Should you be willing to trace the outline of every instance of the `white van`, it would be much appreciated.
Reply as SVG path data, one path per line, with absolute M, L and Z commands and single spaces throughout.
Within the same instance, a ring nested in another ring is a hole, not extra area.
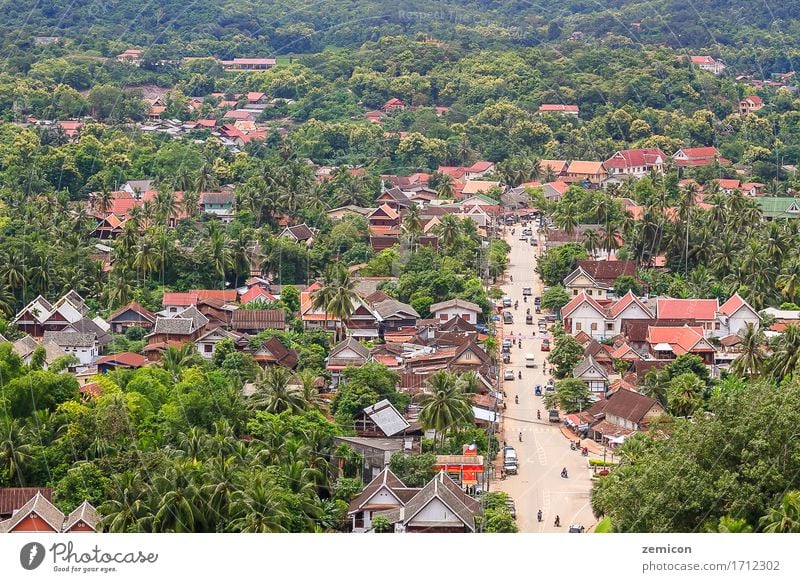
M 535 358 L 534 354 L 530 353 L 526 353 L 525 358 L 525 365 L 527 368 L 531 368 L 535 367 Z

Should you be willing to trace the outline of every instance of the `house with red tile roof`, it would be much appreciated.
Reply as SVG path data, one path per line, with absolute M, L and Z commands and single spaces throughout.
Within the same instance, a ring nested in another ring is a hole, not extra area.
M 678 167 L 693 167 L 709 165 L 715 162 L 723 164 L 729 164 L 730 160 L 723 158 L 716 147 L 710 146 L 711 147 L 681 148 L 671 156 Z
M 474 162 L 474 164 L 466 169 L 464 176 L 466 181 L 473 180 L 478 180 L 493 172 L 495 168 L 495 164 L 492 162 L 484 161 Z
M 739 111 L 740 115 L 745 116 L 760 110 L 764 107 L 764 103 L 760 96 L 754 95 L 743 98 L 739 103 Z
M 734 179 L 718 179 L 717 182 L 721 191 L 726 194 L 732 194 L 734 190 L 741 190 L 741 184 L 740 180 Z
M 541 104 L 538 109 L 538 114 L 562 114 L 571 115 L 577 117 L 579 114 L 579 108 L 577 105 L 563 104 Z
M 254 301 L 270 302 L 275 301 L 275 296 L 262 287 L 255 285 L 239 296 L 239 301 L 243 306 Z
M 566 174 L 568 166 L 567 162 L 564 160 L 547 160 L 543 159 L 539 161 L 539 168 L 543 178 L 547 173 L 548 171 L 552 173 L 554 179 Z
M 94 365 L 96 365 L 99 373 L 106 373 L 118 369 L 137 369 L 149 364 L 148 360 L 142 355 L 130 352 L 122 352 L 115 354 L 101 357 L 94 361 Z
M 582 292 L 561 309 L 561 315 L 565 331 L 571 335 L 575 336 L 582 332 L 593 338 L 602 339 L 616 336 L 621 332 L 623 319 L 653 319 L 653 314 L 643 301 L 630 291 L 617 301 L 611 302 L 605 300 L 601 302 Z
M 652 172 L 663 173 L 663 166 L 667 159 L 666 154 L 659 148 L 646 148 L 642 149 L 620 150 L 602 164 L 609 173 L 609 179 L 614 179 L 620 181 L 628 177 L 640 178 Z
M 715 75 L 719 75 L 725 70 L 726 66 L 723 62 L 710 56 L 692 55 L 690 59 L 691 64 L 699 69 L 713 73 Z
M 162 305 L 169 314 L 176 314 L 190 306 L 196 305 L 199 299 L 197 292 L 165 292 L 162 299 Z
M 570 295 L 575 296 L 583 292 L 597 299 L 607 298 L 609 293 L 613 292 L 613 287 L 617 278 L 624 275 L 636 278 L 636 262 L 631 260 L 614 260 L 603 259 L 599 260 L 582 260 L 578 262 L 575 270 L 564 279 L 564 285 Z
M 733 334 L 743 336 L 748 324 L 753 325 L 758 325 L 761 320 L 759 313 L 742 298 L 738 293 L 734 293 L 727 301 L 720 306 L 717 315 L 717 323 L 720 325 L 715 324 L 714 335 L 717 337 L 722 337 Z
M 142 57 L 144 51 L 141 49 L 128 49 L 123 52 L 118 54 L 115 58 L 118 62 L 134 66 L 140 66 Z
M 381 109 L 384 113 L 388 113 L 395 110 L 401 110 L 405 109 L 406 105 L 401 99 L 397 98 L 391 98 L 385 102 Z
M 388 204 L 384 203 L 379 207 L 372 211 L 368 217 L 370 227 L 381 227 L 398 228 L 400 225 L 400 217 L 398 212 Z
M 649 351 L 653 358 L 663 360 L 671 360 L 681 355 L 689 353 L 700 356 L 707 365 L 714 365 L 716 348 L 704 337 L 704 328 L 698 327 L 682 326 L 684 327 L 649 326 L 647 334 L 647 343 L 649 347 Z
M 659 297 L 656 301 L 656 315 L 658 319 L 690 319 L 696 321 L 698 326 L 707 331 L 712 332 L 715 326 L 717 314 L 719 310 L 719 303 L 717 299 L 677 299 L 666 297 Z
M 222 60 L 220 63 L 224 70 L 229 71 L 241 71 L 266 70 L 275 66 L 277 62 L 275 58 L 234 58 L 229 61 Z

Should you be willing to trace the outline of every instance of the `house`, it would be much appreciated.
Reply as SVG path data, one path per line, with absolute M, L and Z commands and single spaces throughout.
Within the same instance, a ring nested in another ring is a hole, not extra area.
M 461 195 L 465 197 L 481 193 L 486 193 L 496 188 L 502 190 L 501 186 L 499 181 L 475 180 L 470 180 L 466 182 L 461 190 Z
M 257 349 L 251 351 L 254 358 L 261 366 L 280 366 L 291 369 L 294 369 L 297 364 L 298 358 L 296 350 L 285 347 L 278 338 L 273 337 L 263 342 Z
M 743 98 L 739 103 L 739 111 L 740 115 L 745 116 L 760 110 L 764 107 L 764 103 L 760 96 L 754 95 Z
M 13 342 L 12 349 L 23 361 L 28 366 L 31 362 L 34 354 L 37 348 L 43 347 L 45 351 L 45 356 L 44 369 L 50 365 L 58 358 L 67 354 L 60 347 L 50 342 L 38 343 L 31 335 L 27 335 Z
M 760 197 L 755 200 L 761 211 L 764 218 L 769 220 L 786 219 L 795 219 L 800 218 L 800 198 L 784 197 Z
M 199 200 L 199 204 L 201 212 L 214 215 L 220 218 L 223 222 L 228 223 L 233 219 L 234 215 L 235 194 L 230 191 L 225 192 L 201 192 Z
M 140 66 L 142 57 L 144 51 L 140 49 L 128 49 L 123 52 L 118 54 L 115 58 L 118 62 L 134 66 Z
M 562 308 L 561 315 L 565 331 L 571 335 L 576 336 L 582 331 L 593 338 L 601 339 L 613 337 L 621 333 L 624 319 L 632 320 L 653 319 L 653 314 L 643 301 L 630 291 L 616 301 L 610 303 L 605 300 L 603 305 L 586 293 L 581 293 Z
M 336 436 L 334 440 L 334 447 L 344 444 L 361 456 L 363 460 L 361 476 L 362 483 L 369 483 L 379 475 L 389 464 L 391 457 L 395 454 L 404 452 L 405 446 L 405 438 L 377 438 Z
M 552 202 L 559 202 L 570 185 L 562 181 L 556 181 L 554 182 L 549 182 L 542 185 L 542 189 L 545 199 Z
M 395 110 L 404 110 L 406 106 L 402 100 L 398 98 L 392 98 L 387 100 L 381 108 L 381 112 L 388 113 Z
M 79 135 L 84 126 L 84 122 L 77 120 L 63 120 L 56 123 L 57 127 L 63 132 L 65 136 L 71 140 L 75 140 Z
M 555 104 L 541 104 L 538 109 L 538 114 L 553 114 L 551 113 L 570 115 L 578 118 L 579 112 L 579 108 L 577 105 Z
M 603 366 L 599 365 L 593 356 L 589 355 L 573 369 L 573 377 L 581 380 L 586 383 L 590 392 L 594 395 L 603 395 L 607 391 L 609 376 Z
M 659 148 L 646 148 L 644 149 L 620 150 L 603 163 L 603 165 L 609 173 L 609 179 L 621 180 L 629 176 L 640 178 L 652 172 L 663 173 L 663 167 L 667 157 L 665 153 Z
M 468 181 L 479 180 L 492 173 L 495 169 L 495 165 L 493 162 L 483 161 L 478 161 L 468 168 L 465 169 L 464 179 Z
M 389 400 L 384 399 L 376 403 L 365 408 L 355 419 L 354 427 L 357 435 L 361 437 L 379 437 L 383 438 L 390 437 L 403 433 L 412 426 L 392 404 Z
M 240 333 L 245 333 L 254 335 L 266 329 L 284 330 L 286 326 L 284 309 L 236 309 L 232 314 L 230 328 Z
M 372 211 L 368 217 L 370 227 L 373 228 L 385 229 L 386 228 L 390 229 L 399 228 L 400 224 L 400 214 L 394 209 L 384 202 L 384 204 Z
M 219 61 L 224 70 L 229 71 L 242 71 L 267 70 L 275 66 L 277 61 L 271 58 L 234 58 L 233 60 L 227 61 Z
M 716 147 L 710 146 L 708 147 L 682 148 L 675 152 L 672 156 L 676 166 L 681 167 L 693 167 L 709 165 L 713 163 L 729 164 L 730 160 L 723 158 Z
M 666 410 L 655 400 L 632 390 L 618 390 L 599 401 L 582 413 L 582 417 L 591 421 L 589 436 L 595 440 L 607 444 L 613 439 L 618 442 L 634 432 L 647 430 L 650 420 L 663 414 Z
M 120 190 L 128 193 L 135 199 L 141 199 L 144 193 L 153 190 L 153 180 L 146 180 L 129 180 L 122 186 Z
M 308 247 L 313 243 L 315 236 L 315 230 L 303 223 L 299 225 L 286 227 L 280 234 L 279 236 L 289 239 L 296 243 L 305 243 Z
M 304 329 L 324 329 L 331 332 L 342 329 L 344 325 L 339 318 L 328 313 L 323 309 L 314 307 L 314 295 L 322 286 L 318 283 L 314 283 L 300 294 L 300 312 L 303 323 Z
M 469 323 L 474 324 L 478 322 L 478 317 L 482 314 L 482 310 L 477 304 L 461 299 L 453 299 L 436 303 L 431 305 L 429 310 L 433 318 L 444 323 L 456 317 L 460 317 Z
M 386 205 L 398 212 L 403 208 L 411 207 L 413 204 L 408 195 L 399 188 L 397 187 L 385 189 L 375 200 L 375 203 L 380 206 Z
M 47 501 L 52 501 L 52 488 L 28 487 L 5 487 L 0 489 L 0 521 L 10 517 L 36 495 L 40 494 L 45 497 Z
M 20 331 L 27 333 L 35 337 L 42 337 L 45 330 L 60 331 L 70 324 L 75 323 L 83 319 L 89 311 L 83 299 L 77 292 L 71 290 L 53 304 L 49 302 L 40 295 L 27 304 L 15 317 L 12 321 Z
M 482 514 L 481 504 L 463 491 L 445 472 L 441 471 L 402 507 L 374 513 L 372 517 L 383 516 L 393 525 L 395 533 L 474 533 L 476 529 L 476 517 Z
M 335 208 L 327 212 L 326 214 L 329 219 L 333 221 L 338 221 L 349 215 L 353 215 L 366 217 L 375 209 L 371 208 L 365 208 L 354 205 L 348 205 L 336 208 Z
M 137 302 L 133 301 L 127 305 L 117 310 L 109 316 L 108 323 L 110 324 L 112 333 L 123 334 L 130 328 L 135 327 L 139 327 L 147 330 L 151 330 L 155 322 L 156 316 Z
M 73 355 L 77 357 L 81 365 L 88 365 L 94 361 L 99 354 L 100 346 L 96 333 L 86 333 L 45 331 L 43 341 L 44 344 L 50 343 L 57 346 L 63 350 L 66 355 Z
M 115 354 L 101 357 L 94 361 L 94 365 L 97 366 L 97 372 L 102 374 L 119 369 L 137 369 L 148 365 L 148 360 L 142 355 L 130 352 L 122 352 Z
M 564 279 L 564 284 L 568 293 L 573 296 L 583 293 L 601 299 L 606 298 L 613 289 L 614 284 L 617 278 L 624 275 L 636 278 L 636 262 L 631 260 L 579 260 L 575 270 Z
M 743 335 L 748 324 L 756 326 L 760 323 L 761 319 L 757 311 L 744 300 L 737 292 L 721 305 L 716 315 L 717 321 L 716 321 L 713 335 L 716 337 L 722 337 L 730 335 Z
M 539 161 L 539 169 L 542 176 L 545 180 L 551 179 L 555 180 L 565 175 L 568 168 L 568 163 L 564 160 L 546 160 L 544 159 Z
M 247 341 L 242 334 L 227 330 L 218 326 L 200 335 L 194 342 L 198 352 L 203 359 L 213 359 L 216 350 L 216 346 L 223 340 L 231 340 L 235 346 L 242 348 L 246 346 Z
M 717 299 L 676 299 L 665 297 L 659 297 L 656 301 L 656 314 L 658 319 L 691 319 L 706 332 L 712 335 L 716 332 L 722 331 L 716 316 L 719 311 L 719 303 Z M 728 335 L 725 333 L 716 333 L 716 335 Z
M 88 532 L 92 533 L 100 531 L 101 518 L 93 506 L 85 501 L 67 517 L 49 500 L 49 490 L 47 495 L 43 494 L 42 490 L 37 490 L 35 494 L 23 505 L 15 510 L 9 518 L 0 522 L 0 533 L 75 533 Z
M 358 368 L 364 365 L 370 358 L 370 351 L 361 343 L 352 337 L 348 337 L 343 341 L 332 348 L 326 360 L 326 369 L 331 375 L 333 387 L 340 381 L 342 371 L 349 367 L 353 367 Z
M 571 162 L 567 170 L 564 182 L 575 182 L 584 183 L 591 187 L 596 188 L 603 184 L 608 177 L 608 172 L 602 162 L 586 161 L 575 160 Z
M 165 309 L 165 312 L 169 315 L 173 315 L 188 308 L 197 304 L 199 297 L 196 292 L 165 292 L 162 298 L 162 304 Z
M 726 68 L 725 64 L 720 60 L 715 59 L 710 56 L 702 56 L 694 55 L 690 57 L 690 61 L 693 66 L 695 66 L 701 70 L 707 71 L 717 75 L 721 74 Z
M 677 356 L 689 353 L 700 356 L 707 365 L 714 365 L 715 347 L 703 336 L 703 327 L 691 327 L 687 325 L 682 327 L 650 326 L 647 333 L 647 342 L 651 356 L 656 359 L 667 360 L 674 360 Z
M 351 521 L 352 533 L 362 533 L 370 531 L 372 527 L 372 516 L 374 512 L 400 508 L 419 492 L 420 488 L 408 488 L 387 466 L 350 502 L 348 510 L 348 517 Z
M 145 355 L 150 361 L 158 360 L 163 352 L 170 346 L 179 347 L 196 339 L 209 320 L 193 306 L 177 314 L 173 317 L 157 317 L 152 333 L 144 337 L 149 341 L 144 349 Z
M 381 327 L 382 331 L 392 332 L 404 328 L 410 328 L 415 327 L 420 316 L 412 306 L 391 298 L 388 298 L 372 303 L 372 310 L 380 317 Z
M 268 303 L 276 300 L 275 296 L 263 287 L 255 285 L 243 292 L 239 297 L 239 303 L 242 305 L 246 305 L 257 300 L 263 303 Z

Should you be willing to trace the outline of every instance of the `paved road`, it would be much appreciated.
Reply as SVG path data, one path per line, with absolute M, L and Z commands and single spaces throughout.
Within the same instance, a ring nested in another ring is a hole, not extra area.
M 590 507 L 590 473 L 586 466 L 586 459 L 577 452 L 570 450 L 569 441 L 560 433 L 559 424 L 549 422 L 541 398 L 534 395 L 535 384 L 546 384 L 548 376 L 543 375 L 542 366 L 548 352 L 540 352 L 541 340 L 537 325 L 525 325 L 526 307 L 534 311 L 531 297 L 525 304 L 522 293 L 523 287 L 532 287 L 533 296 L 541 296 L 542 284 L 534 269 L 538 248 L 518 239 L 521 228 L 518 224 L 512 237 L 510 228 L 506 228 L 506 239 L 511 245 L 509 273 L 514 279 L 502 287 L 505 293 L 519 302 L 519 310 L 510 309 L 514 317 L 514 324 L 502 326 L 504 337 L 523 335 L 522 350 L 515 345 L 511 352 L 511 363 L 506 366 L 514 371 L 515 380 L 503 382 L 508 404 L 505 416 L 505 441 L 516 448 L 519 460 L 519 474 L 494 483 L 495 488 L 509 493 L 515 501 L 518 524 L 521 532 L 566 532 L 570 523 L 579 523 L 588 528 L 596 522 Z M 525 368 L 525 353 L 535 353 L 537 368 Z M 569 479 L 560 478 L 562 467 L 567 467 Z M 536 514 L 540 508 L 543 512 L 543 523 L 538 523 Z M 560 516 L 561 528 L 553 527 L 556 514 Z M 537 409 L 541 410 L 542 420 L 536 421 Z M 519 395 L 519 405 L 514 402 L 514 395 Z M 520 430 L 524 441 L 517 441 Z M 517 378 L 518 371 L 522 371 L 522 380 Z

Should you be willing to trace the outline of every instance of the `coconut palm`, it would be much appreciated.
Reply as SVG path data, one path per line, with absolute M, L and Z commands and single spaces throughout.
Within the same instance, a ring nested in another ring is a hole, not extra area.
M 672 413 L 677 416 L 690 416 L 702 405 L 702 394 L 706 386 L 701 379 L 692 373 L 685 373 L 671 379 L 667 388 L 667 400 L 668 406 Z
M 767 361 L 765 365 L 766 369 L 773 379 L 780 381 L 785 377 L 793 375 L 797 369 L 800 362 L 800 326 L 793 324 L 789 324 L 782 334 L 774 340 L 772 347 L 773 353 Z
M 424 427 L 435 430 L 440 437 L 440 446 L 443 442 L 448 432 L 459 427 L 468 425 L 473 422 L 473 414 L 469 399 L 459 384 L 455 375 L 446 371 L 439 371 L 430 376 L 426 383 L 426 392 L 422 394 L 420 401 L 422 408 L 419 418 Z
M 186 343 L 179 347 L 172 346 L 168 346 L 163 355 L 161 361 L 161 367 L 169 372 L 174 382 L 177 382 L 183 369 L 198 363 L 200 357 L 196 350 L 196 347 L 191 343 Z
M 452 199 L 455 197 L 454 182 L 453 178 L 447 174 L 439 174 L 438 177 L 437 196 L 442 199 Z
M 566 234 L 570 235 L 574 232 L 578 225 L 578 210 L 576 204 L 570 201 L 562 201 L 553 216 L 553 221 L 560 229 L 564 230 Z
M 246 491 L 241 491 L 236 494 L 232 505 L 231 512 L 235 517 L 230 523 L 231 531 L 246 533 L 280 533 L 288 531 L 287 525 L 290 519 L 287 509 L 272 481 L 261 477 L 256 477 L 249 485 Z
M 800 533 L 800 491 L 789 491 L 783 495 L 780 505 L 769 509 L 768 513 L 760 519 L 759 526 L 762 531 L 766 533 Z
M 765 342 L 765 338 L 764 333 L 760 326 L 747 323 L 742 339 L 741 346 L 741 353 L 732 364 L 732 370 L 741 377 L 753 377 L 759 374 L 764 364 L 766 357 L 763 346 Z
M 440 219 L 440 223 L 433 228 L 434 233 L 439 237 L 439 241 L 443 250 L 448 254 L 455 246 L 460 239 L 461 235 L 461 226 L 460 221 L 454 214 L 446 214 Z
M 787 300 L 794 303 L 800 291 L 800 260 L 793 258 L 788 261 L 780 275 L 776 278 L 776 283 L 779 290 Z
M 594 256 L 595 251 L 600 248 L 601 243 L 600 240 L 600 236 L 596 228 L 588 228 L 583 234 L 584 241 L 583 245 L 589 255 L 590 256 Z
M 356 283 L 345 266 L 338 263 L 332 263 L 326 270 L 323 280 L 323 287 L 312 295 L 312 308 L 319 310 L 324 310 L 326 316 L 325 325 L 327 329 L 327 317 L 331 316 L 342 324 L 334 332 L 334 337 L 338 342 L 340 330 L 344 330 L 345 324 L 362 300 L 355 290 Z
M 288 410 L 294 413 L 302 412 L 306 406 L 302 392 L 295 386 L 290 384 L 292 377 L 291 373 L 288 369 L 278 366 L 271 366 L 261 372 L 256 380 L 256 392 L 250 397 L 250 404 L 253 408 L 262 409 L 270 413 L 276 414 Z
M 99 508 L 99 513 L 103 516 L 102 523 L 105 530 L 111 533 L 143 533 L 151 531 L 152 515 L 146 501 L 147 487 L 141 479 L 141 474 L 127 471 L 123 473 L 112 475 L 109 495 L 106 500 Z
M 21 487 L 25 485 L 25 469 L 32 459 L 33 451 L 29 434 L 20 420 L 6 417 L 0 420 L 0 469 L 7 475 L 9 482 L 14 483 Z

